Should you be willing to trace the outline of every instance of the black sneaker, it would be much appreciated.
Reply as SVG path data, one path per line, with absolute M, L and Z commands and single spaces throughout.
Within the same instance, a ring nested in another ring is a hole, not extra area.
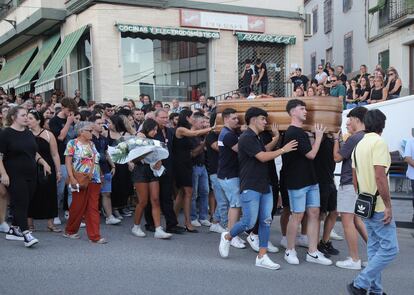
M 339 250 L 335 249 L 332 245 L 331 241 L 325 242 L 324 242 L 321 240 L 318 245 L 318 250 L 327 256 L 333 255 L 337 255 L 339 254 Z
M 24 241 L 24 245 L 27 247 L 30 247 L 39 242 L 35 237 L 33 237 L 30 231 L 27 231 L 23 232 Z
M 363 289 L 358 288 L 353 285 L 353 282 L 347 285 L 347 289 L 350 295 L 366 295 L 367 293 L 367 291 Z
M 24 237 L 21 231 L 20 231 L 19 227 L 11 226 L 8 232 L 6 234 L 6 239 L 9 240 L 20 241 L 24 241 Z
M 179 234 L 183 234 L 185 232 L 185 228 L 175 225 L 176 226 L 167 227 L 166 230 L 167 233 Z
M 124 217 L 130 217 L 132 216 L 132 212 L 130 211 L 128 210 L 130 209 L 124 208 L 119 210 L 121 215 Z

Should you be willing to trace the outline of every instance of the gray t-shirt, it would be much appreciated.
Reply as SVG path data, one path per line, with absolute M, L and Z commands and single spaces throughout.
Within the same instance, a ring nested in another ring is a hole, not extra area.
M 359 142 L 364 137 L 365 133 L 364 131 L 359 131 L 348 138 L 345 143 L 341 147 L 339 152 L 343 159 L 342 166 L 341 170 L 340 185 L 345 185 L 352 184 L 352 161 L 351 156 L 353 151 L 355 147 Z

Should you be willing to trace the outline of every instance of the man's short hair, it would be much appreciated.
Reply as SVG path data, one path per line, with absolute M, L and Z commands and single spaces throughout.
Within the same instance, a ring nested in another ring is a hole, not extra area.
M 231 108 L 227 108 L 223 110 L 222 115 L 223 119 L 228 117 L 232 114 L 237 113 L 237 111 L 235 109 Z
M 302 72 L 302 69 L 299 67 L 294 70 Z
M 365 115 L 364 120 L 365 128 L 367 133 L 372 132 L 374 132 L 378 134 L 382 133 L 383 129 L 385 128 L 385 124 L 386 118 L 385 114 L 378 109 L 372 109 L 374 110 L 369 110 Z
M 348 113 L 347 117 L 349 118 L 351 117 L 358 118 L 362 123 L 364 122 L 364 118 L 368 110 L 364 107 L 363 106 L 359 106 L 354 108 Z
M 211 96 L 207 97 L 207 100 L 210 100 L 215 102 L 216 101 L 215 97 Z
M 248 109 L 245 114 L 245 121 L 248 126 L 250 124 L 250 120 L 255 117 L 262 116 L 268 117 L 268 113 L 264 110 L 260 108 L 254 107 L 252 107 Z
M 174 118 L 179 116 L 179 113 L 171 113 L 169 116 L 169 120 L 175 119 Z
M 62 99 L 60 103 L 61 103 L 62 107 L 68 108 L 71 111 L 77 111 L 78 107 L 78 106 L 75 100 L 72 98 L 70 98 L 66 97 Z
M 306 107 L 306 103 L 303 101 L 299 99 L 292 99 L 290 100 L 289 100 L 286 106 L 286 110 L 289 115 L 290 113 L 290 111 L 298 106 L 302 106 Z
M 108 103 L 104 103 L 103 105 L 104 109 L 108 108 L 112 108 L 114 106 L 112 104 Z
M 342 69 L 345 67 L 343 65 L 339 65 L 336 67 L 340 67 Z
M 251 59 L 246 59 L 245 62 L 245 64 L 251 64 L 252 63 Z
M 261 62 L 262 64 L 262 60 L 259 58 L 257 59 L 256 60 L 256 65 L 260 64 Z
M 154 112 L 155 117 L 158 117 L 161 112 L 163 112 L 167 114 L 168 116 L 168 111 L 166 109 L 162 108 L 159 109 Z

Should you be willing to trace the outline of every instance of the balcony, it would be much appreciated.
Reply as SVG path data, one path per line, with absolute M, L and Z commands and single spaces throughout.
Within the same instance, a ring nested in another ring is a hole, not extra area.
M 387 27 L 391 27 L 398 28 L 406 26 L 414 22 L 414 0 L 388 0 L 383 8 L 379 12 L 379 27 L 382 28 Z

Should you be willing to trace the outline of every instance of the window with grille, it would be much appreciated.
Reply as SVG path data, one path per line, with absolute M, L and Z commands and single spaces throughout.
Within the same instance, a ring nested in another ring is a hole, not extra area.
M 352 7 L 352 0 L 343 0 L 343 12 L 345 13 L 349 11 Z
M 353 38 L 352 31 L 344 36 L 344 67 L 345 73 L 349 73 L 352 72 L 353 62 Z
M 316 34 L 318 30 L 318 8 L 316 7 L 312 12 L 312 22 L 313 30 L 313 34 Z
M 330 32 L 331 32 L 332 28 L 332 0 L 326 0 L 324 3 L 324 33 L 326 34 Z
M 333 51 L 332 47 L 327 49 L 326 50 L 326 62 L 328 62 L 332 64 L 333 60 Z
M 312 53 L 311 56 L 311 73 L 313 79 L 314 74 L 315 76 L 316 70 L 316 53 Z
M 382 69 L 387 70 L 389 67 L 389 57 L 390 53 L 389 50 L 387 50 L 380 52 L 378 55 L 378 64 L 380 64 L 382 68 Z

